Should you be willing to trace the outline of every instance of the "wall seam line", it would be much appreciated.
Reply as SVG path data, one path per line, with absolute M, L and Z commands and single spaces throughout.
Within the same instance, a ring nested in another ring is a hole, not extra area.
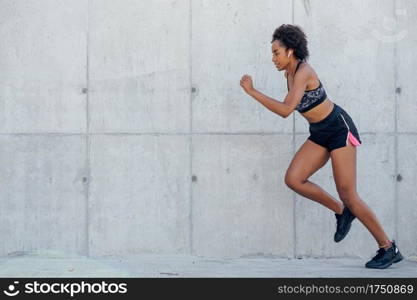
M 393 46 L 394 66 L 394 126 L 394 159 L 394 178 L 395 182 L 394 187 L 394 221 L 395 239 L 399 238 L 398 237 L 398 217 L 399 210 L 398 187 L 398 182 L 397 178 L 398 174 L 398 102 L 399 96 L 397 92 L 398 82 L 397 56 L 397 42 L 395 42 Z M 397 23 L 398 19 L 396 13 L 396 0 L 393 0 L 394 10 L 394 17 Z
M 86 256 L 89 257 L 90 255 L 89 243 L 90 237 L 90 213 L 89 209 L 90 193 L 91 168 L 90 165 L 90 135 L 89 120 L 90 116 L 89 111 L 89 96 L 90 92 L 89 90 L 90 86 L 89 81 L 89 29 L 90 31 L 89 24 L 90 0 L 87 0 L 87 19 L 86 50 L 87 51 L 86 56 L 87 61 L 86 62 L 86 136 L 86 182 L 86 241 Z
M 297 235 L 296 228 L 297 230 L 296 217 L 296 195 L 294 191 L 292 194 L 293 202 L 292 200 L 293 206 L 293 257 L 296 258 L 297 256 Z M 295 143 L 296 122 L 295 118 L 295 114 L 293 113 L 293 118 L 292 143 L 292 147 L 293 157 L 295 156 L 295 152 L 296 148 Z M 295 8 L 294 1 L 296 0 L 292 0 L 292 23 L 293 25 L 295 21 L 294 12 Z
M 189 153 L 190 157 L 189 164 L 189 178 L 188 178 L 190 186 L 189 193 L 190 193 L 189 198 L 189 248 L 190 254 L 194 254 L 193 234 L 194 232 L 193 215 L 193 182 L 192 178 L 193 174 L 193 92 L 192 69 L 192 2 L 193 1 L 189 0 L 189 36 L 189 95 L 190 107 L 189 116 L 190 120 L 189 127 Z

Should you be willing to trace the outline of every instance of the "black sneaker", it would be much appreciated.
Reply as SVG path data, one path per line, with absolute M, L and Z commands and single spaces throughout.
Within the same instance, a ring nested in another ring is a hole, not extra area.
M 355 217 L 347 207 L 344 207 L 342 214 L 335 214 L 337 221 L 336 231 L 334 235 L 334 240 L 335 242 L 339 242 L 346 236 L 349 231 L 351 226 L 351 222 L 355 219 Z
M 365 266 L 368 268 L 383 269 L 384 269 L 390 266 L 394 263 L 397 263 L 404 259 L 403 258 L 403 257 L 398 249 L 395 244 L 395 241 L 392 241 L 392 244 L 390 248 L 386 250 L 384 248 L 380 248 L 377 252 L 377 255 L 367 262 Z

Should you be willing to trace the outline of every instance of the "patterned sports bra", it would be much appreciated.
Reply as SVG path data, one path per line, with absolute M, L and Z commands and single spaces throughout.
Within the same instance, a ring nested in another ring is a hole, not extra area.
M 322 103 L 327 97 L 326 93 L 322 84 L 320 80 L 319 81 L 319 85 L 320 86 L 315 89 L 311 90 L 306 90 L 299 104 L 297 105 L 296 110 L 300 112 L 301 113 L 303 113 L 309 110 Z M 298 68 L 302 61 L 299 61 L 296 68 L 294 76 L 298 69 Z M 288 77 L 287 80 L 287 90 L 289 91 L 288 81 Z

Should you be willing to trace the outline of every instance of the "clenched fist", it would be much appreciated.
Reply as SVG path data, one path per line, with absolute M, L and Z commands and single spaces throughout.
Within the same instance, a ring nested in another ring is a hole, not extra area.
M 249 94 L 251 92 L 254 90 L 253 85 L 252 78 L 248 75 L 246 74 L 241 78 L 240 83 L 241 87 L 243 88 L 245 92 Z

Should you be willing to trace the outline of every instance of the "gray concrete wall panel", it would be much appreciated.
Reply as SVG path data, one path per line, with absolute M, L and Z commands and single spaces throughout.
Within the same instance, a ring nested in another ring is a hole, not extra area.
M 398 206 L 398 215 L 397 219 L 398 233 L 398 242 L 401 243 L 404 252 L 409 255 L 417 256 L 417 197 L 416 192 L 417 172 L 416 168 L 417 154 L 417 135 L 399 135 L 398 153 L 399 151 L 398 160 L 398 192 L 397 196 Z
M 91 132 L 190 132 L 190 84 L 189 74 L 190 70 L 189 53 L 189 10 L 188 1 L 125 1 L 100 1 L 90 2 L 89 33 L 89 71 L 90 93 L 89 101 L 91 125 Z
M 292 138 L 286 135 L 263 136 L 255 135 L 198 135 L 193 140 L 193 174 L 195 178 L 193 185 L 193 238 L 195 254 L 206 256 L 220 256 L 233 257 L 258 255 L 293 256 L 293 201 L 290 190 L 284 185 L 284 173 L 292 152 Z
M 97 135 L 91 141 L 91 178 L 89 212 L 89 249 L 92 256 L 120 256 L 138 253 L 189 253 L 189 203 L 190 199 L 189 150 L 189 142 L 186 136 L 129 136 Z
M 192 70 L 193 86 L 197 89 L 193 99 L 193 131 L 201 132 L 291 132 L 293 127 L 292 122 L 281 118 L 268 110 L 246 94 L 239 85 L 239 81 L 244 74 L 251 75 L 255 87 L 271 97 L 283 101 L 286 94 L 286 84 L 283 80 L 283 73 L 278 73 L 272 62 L 271 40 L 273 32 L 280 22 L 291 23 L 291 1 L 271 1 L 254 2 L 249 0 L 217 1 L 192 1 Z
M 86 84 L 86 38 L 87 2 L 82 0 L 66 1 L 62 0 L 52 1 L 17 1 L 1 1 L 0 18 L 0 34 L 2 38 L 0 49 L 0 91 L 2 118 L 0 118 L 0 131 L 4 133 L 61 132 L 67 132 L 74 133 L 85 132 L 86 126 L 85 119 L 86 96 L 82 91 Z
M 0 152 L 0 164 L 2 168 L 0 175 L 0 180 L 3 190 L 0 196 L 0 235 L 3 241 L 0 245 L 0 256 L 42 249 L 53 249 L 69 254 L 75 253 L 86 254 L 87 225 L 86 208 L 87 195 L 86 174 L 84 155 L 86 151 L 86 146 L 84 138 L 78 136 L 42 135 L 27 136 L 23 135 L 2 135 L 0 138 L 2 146 Z

